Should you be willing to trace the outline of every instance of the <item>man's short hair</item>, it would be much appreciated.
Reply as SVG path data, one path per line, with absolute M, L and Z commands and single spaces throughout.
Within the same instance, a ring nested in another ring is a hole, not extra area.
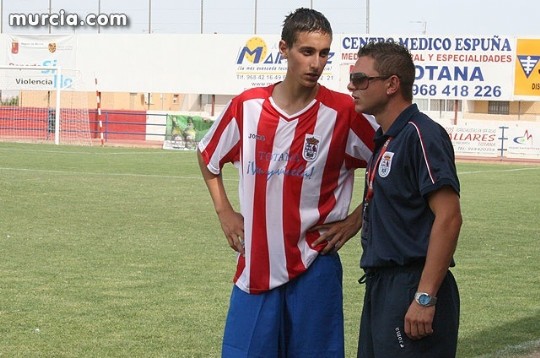
M 281 35 L 281 40 L 285 41 L 285 42 L 289 48 L 296 42 L 298 33 L 303 32 L 318 32 L 332 36 L 332 29 L 330 23 L 324 15 L 316 10 L 305 8 L 298 8 L 298 9 L 286 16 L 286 17 L 283 23 L 283 27 Z

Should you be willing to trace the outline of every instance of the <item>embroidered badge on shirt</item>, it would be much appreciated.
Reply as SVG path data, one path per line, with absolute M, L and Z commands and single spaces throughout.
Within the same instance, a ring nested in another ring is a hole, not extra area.
M 378 169 L 378 173 L 380 177 L 384 178 L 388 176 L 391 170 L 392 159 L 395 153 L 391 152 L 385 152 L 382 158 L 381 159 Z
M 307 134 L 305 138 L 303 153 L 303 158 L 307 161 L 313 161 L 317 158 L 318 154 L 319 147 L 320 141 L 320 136 L 313 135 L 309 134 Z

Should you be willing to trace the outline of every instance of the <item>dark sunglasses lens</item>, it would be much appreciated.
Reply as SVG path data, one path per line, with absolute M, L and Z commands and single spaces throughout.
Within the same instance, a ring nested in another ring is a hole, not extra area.
M 351 73 L 350 76 L 350 80 L 355 87 L 361 87 L 366 84 L 365 83 L 367 79 L 367 75 L 366 77 L 363 73 Z

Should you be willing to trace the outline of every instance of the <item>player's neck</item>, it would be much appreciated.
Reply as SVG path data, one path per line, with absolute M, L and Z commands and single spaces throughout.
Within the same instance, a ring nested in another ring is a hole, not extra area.
M 411 103 L 401 100 L 396 100 L 387 105 L 383 111 L 375 116 L 378 123 L 381 127 L 383 133 L 386 133 L 397 118 Z
M 277 106 L 288 114 L 294 114 L 300 111 L 310 104 L 316 96 L 319 88 L 319 84 L 311 88 L 296 86 L 285 81 L 278 84 L 273 90 L 272 97 Z

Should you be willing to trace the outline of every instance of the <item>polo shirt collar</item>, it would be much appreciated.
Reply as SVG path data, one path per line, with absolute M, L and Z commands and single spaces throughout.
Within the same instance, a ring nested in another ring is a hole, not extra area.
M 410 120 L 413 116 L 419 112 L 419 110 L 416 104 L 412 104 L 401 112 L 387 132 L 383 134 L 381 128 L 377 129 L 374 139 L 377 146 L 385 142 L 388 137 L 396 137 Z

